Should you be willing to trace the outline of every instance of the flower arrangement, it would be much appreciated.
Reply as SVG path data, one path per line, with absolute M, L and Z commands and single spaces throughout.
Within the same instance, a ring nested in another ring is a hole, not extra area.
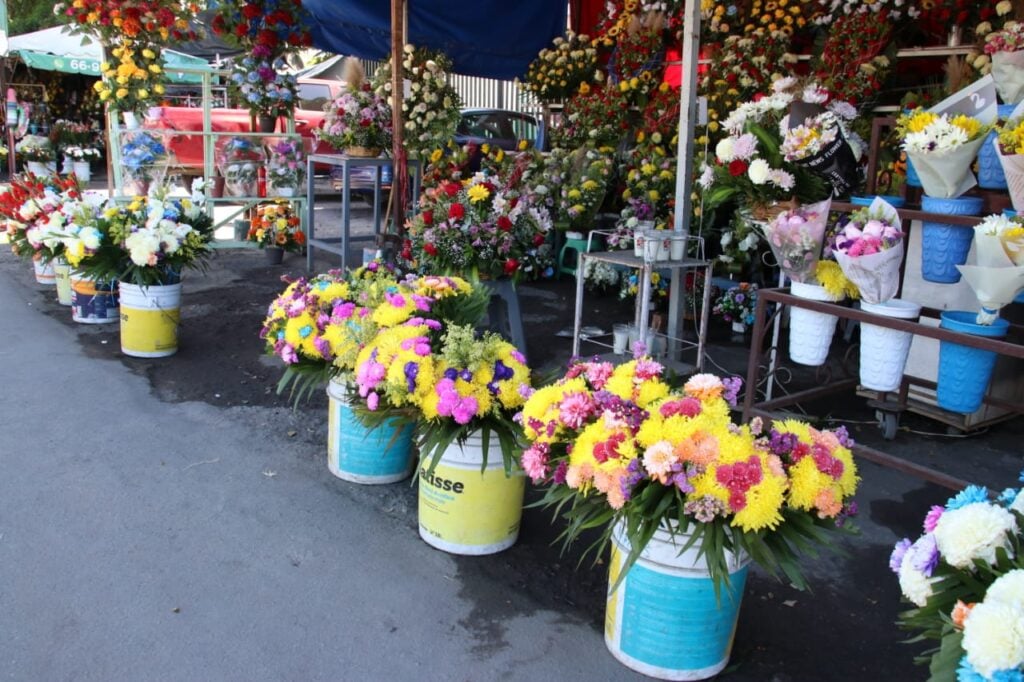
M 587 528 L 603 529 L 597 549 L 608 541 L 613 523 L 621 523 L 632 547 L 626 564 L 631 566 L 658 528 L 689 536 L 706 560 L 713 581 L 727 581 L 726 551 L 743 551 L 772 574 L 782 572 L 799 587 L 804 586 L 797 562 L 798 549 L 813 551 L 826 539 L 823 531 L 840 523 L 852 510 L 851 501 L 858 479 L 845 429 L 822 431 L 789 419 L 763 434 L 759 422 L 737 427 L 729 417 L 741 384 L 739 379 L 722 379 L 705 373 L 691 377 L 680 392 L 673 392 L 663 379 L 664 367 L 649 358 L 641 357 L 617 367 L 601 362 L 574 362 L 562 379 L 531 394 L 519 417 L 529 447 L 522 454 L 522 467 L 535 483 L 547 486 L 543 505 L 556 507 L 570 521 L 564 535 L 569 543 Z
M 173 0 L 61 0 L 54 5 L 54 14 L 63 18 L 69 23 L 73 34 L 89 33 L 100 37 L 102 43 L 111 44 L 123 36 L 133 39 L 143 37 L 159 38 L 159 42 L 180 42 L 197 38 L 195 32 L 189 28 L 188 19 L 197 12 L 195 4 L 178 2 Z
M 442 52 L 406 44 L 403 49 L 403 76 L 410 81 L 410 93 L 402 98 L 404 145 L 413 158 L 427 159 L 432 151 L 443 146 L 454 137 L 460 118 L 461 99 L 455 89 L 446 80 L 452 65 L 451 60 Z M 375 92 L 391 106 L 391 63 L 389 58 L 374 74 Z
M 64 148 L 63 153 L 74 161 L 87 162 L 101 159 L 101 154 L 100 150 L 94 147 L 88 146 L 71 145 Z
M 557 125 L 551 128 L 552 145 L 557 148 L 574 149 L 584 145 L 589 145 L 599 148 L 604 146 L 615 148 L 629 129 L 627 118 L 629 104 L 625 96 L 617 88 L 606 87 L 578 93 L 567 100 L 563 114 Z
M 1024 290 L 1024 219 L 1018 217 L 1008 218 L 1002 215 L 990 215 L 974 228 L 975 265 L 959 265 L 960 271 L 977 296 L 980 306 L 976 320 L 977 324 L 990 325 L 998 318 L 1000 309 L 1009 304 Z
M 64 149 L 70 146 L 92 146 L 96 140 L 96 132 L 92 125 L 59 118 L 53 125 L 50 137 L 57 147 Z
M 45 163 L 54 160 L 55 154 L 52 144 L 48 138 L 43 136 L 29 134 L 21 138 L 15 145 L 15 152 L 23 161 L 27 161 Z
M 812 74 L 834 98 L 856 105 L 862 105 L 871 101 L 880 90 L 887 76 L 892 62 L 886 52 L 890 46 L 895 22 L 901 15 L 900 5 L 893 4 L 893 8 L 866 11 L 869 6 L 875 6 L 882 3 L 863 3 L 859 2 L 842 5 L 839 16 L 829 22 L 828 32 L 821 52 L 812 65 Z
M 325 107 L 326 114 L 322 126 L 314 131 L 317 139 L 325 141 L 337 149 L 342 150 L 354 147 L 360 147 L 370 150 L 390 149 L 392 132 L 392 116 L 391 109 L 385 98 L 375 93 L 370 83 L 360 78 L 353 79 L 340 95 Z
M 991 58 L 991 71 L 999 95 L 1004 103 L 1016 103 L 1024 99 L 1024 79 L 1020 75 L 1021 68 L 1024 67 L 1024 24 L 1014 21 L 1006 22 L 1002 30 L 990 32 L 984 37 L 983 52 Z
M 308 47 L 312 44 L 308 26 L 308 13 L 303 9 L 301 0 L 219 0 L 216 4 L 217 12 L 210 26 L 214 33 L 232 43 L 248 49 L 256 59 L 272 58 L 285 52 Z
M 294 138 L 284 138 L 268 145 L 267 178 L 268 184 L 275 188 L 293 188 L 299 190 L 303 189 L 306 176 L 306 164 L 301 140 Z
M 264 161 L 264 152 L 262 147 L 255 139 L 244 136 L 223 137 L 219 142 L 218 159 L 218 167 L 225 180 L 225 187 L 233 194 L 237 196 L 256 196 L 258 172 Z
M 744 282 L 726 290 L 715 302 L 712 312 L 717 315 L 721 315 L 726 322 L 737 322 L 744 325 L 753 325 L 757 298 L 757 285 Z
M 809 116 L 794 126 L 794 113 L 790 114 L 789 127 L 785 130 L 781 146 L 781 151 L 786 161 L 794 162 L 809 169 L 829 182 L 834 195 L 843 196 L 860 180 L 861 170 L 857 162 L 864 146 L 848 126 L 856 117 L 856 110 L 846 102 L 833 101 L 828 109 Z
M 667 153 L 666 148 L 652 139 L 650 143 L 639 145 L 633 149 L 628 160 L 625 181 L 626 186 L 621 195 L 626 203 L 621 212 L 619 221 L 629 230 L 635 229 L 640 221 L 653 221 L 655 229 L 663 230 L 672 228 L 674 218 L 676 169 L 675 158 Z
M 166 148 L 161 138 L 155 133 L 146 131 L 122 136 L 121 162 L 129 177 L 146 182 L 152 180 L 159 163 L 163 160 L 166 153 Z
M 96 82 L 93 87 L 101 102 L 106 102 L 111 110 L 122 112 L 140 112 L 157 104 L 166 91 L 167 76 L 163 70 L 160 47 L 151 45 L 123 37 L 111 51 L 114 62 L 102 62 L 101 67 L 102 79 Z
M 423 193 L 418 213 L 407 224 L 408 234 L 403 247 L 402 258 L 422 271 L 436 273 L 456 273 L 469 278 L 536 278 L 546 269 L 552 258 L 546 236 L 551 227 L 551 219 L 545 208 L 531 204 L 528 198 L 516 191 L 497 184 L 482 173 L 478 173 L 461 183 L 449 182 Z
M 171 197 L 166 186 L 157 188 L 147 196 L 136 197 L 127 204 L 110 201 L 97 212 L 82 211 L 76 217 L 89 222 L 77 222 L 67 249 L 76 253 L 77 267 L 86 277 L 100 281 L 116 279 L 141 286 L 172 284 L 179 281 L 182 270 L 191 267 L 202 269 L 209 254 L 213 223 L 205 208 L 204 180 L 198 179 L 193 182 L 190 197 Z M 100 237 L 89 231 L 89 242 L 83 241 L 83 231 L 91 227 Z M 92 243 L 99 243 L 95 248 L 89 248 Z M 84 242 L 80 246 L 74 239 Z
M 722 263 L 727 270 L 732 273 L 740 273 L 749 264 L 755 261 L 763 242 L 756 228 L 756 223 L 748 211 L 741 210 L 735 213 L 732 219 L 722 230 L 719 240 L 721 252 L 716 258 L 717 262 Z
M 549 159 L 548 177 L 556 176 L 561 180 L 558 184 L 560 198 L 557 204 L 557 220 L 566 224 L 570 230 L 588 230 L 592 228 L 594 216 L 604 200 L 614 171 L 613 150 L 607 148 L 597 149 L 582 147 L 570 152 L 553 152 Z
M 627 272 L 623 272 L 620 276 L 620 286 L 618 297 L 621 300 L 635 299 L 640 292 L 641 284 L 639 277 L 639 270 L 632 269 Z M 657 271 L 652 271 L 651 276 L 651 305 L 656 308 L 668 300 L 670 280 L 665 278 Z
M 781 213 L 772 221 L 761 225 L 765 239 L 772 250 L 778 265 L 792 281 L 811 283 L 815 278 L 815 270 L 822 250 L 830 200 L 815 204 L 792 208 Z
M 588 290 L 606 293 L 613 291 L 620 286 L 621 280 L 620 271 L 610 264 L 605 262 L 589 259 L 585 262 L 584 269 L 584 279 Z
M 60 238 L 67 221 L 68 207 L 81 197 L 80 188 L 73 176 L 62 178 L 53 174 L 41 179 L 27 174 L 26 176 L 12 178 L 8 188 L 0 194 L 0 217 L 13 253 L 22 258 L 39 257 L 46 263 L 61 255 L 64 249 Z
M 260 204 L 256 209 L 251 219 L 247 240 L 256 243 L 261 249 L 267 247 L 278 247 L 290 252 L 299 251 L 305 243 L 305 235 L 301 228 L 301 221 L 293 210 L 290 202 L 284 201 Z
M 961 114 L 954 115 L 938 114 L 928 111 L 915 111 L 900 117 L 897 123 L 898 128 L 905 133 L 902 143 L 902 148 L 912 160 L 920 178 L 926 194 L 930 196 L 950 198 L 959 196 L 976 183 L 970 169 L 977 152 L 992 126 L 983 124 L 979 119 Z
M 597 69 L 597 50 L 587 34 L 577 34 L 569 29 L 564 37 L 559 36 L 554 39 L 551 48 L 542 49 L 527 70 L 524 89 L 543 103 L 557 103 L 581 91 L 589 90 L 591 80 L 597 80 L 600 73 Z
M 1022 593 L 1021 534 L 1024 499 L 1019 489 L 1008 488 L 992 500 L 986 487 L 969 486 L 940 506 L 932 506 L 924 518 L 924 534 L 914 541 L 906 537 L 897 543 L 890 557 L 889 566 L 898 577 L 903 598 L 914 606 L 899 615 L 900 627 L 916 634 L 913 640 L 933 640 L 937 645 L 917 661 L 929 664 L 933 676 L 969 681 L 1018 679 L 1024 666 L 1024 642 L 1020 630 L 1023 617 L 1020 608 Z
M 743 28 L 745 34 L 751 34 L 762 30 L 770 32 L 778 32 L 791 36 L 796 31 L 805 27 L 813 17 L 814 10 L 808 2 L 791 2 L 785 9 L 771 0 L 752 0 L 746 14 L 747 22 Z
M 664 53 L 664 42 L 663 38 L 664 18 L 662 14 L 652 13 L 643 16 L 635 15 L 617 39 L 608 64 L 608 87 L 617 89 L 632 103 L 646 103 L 648 94 L 658 86 Z
M 267 115 L 275 117 L 291 115 L 295 108 L 297 100 L 297 82 L 294 75 L 282 72 L 286 65 L 283 58 L 257 58 L 251 55 L 246 55 L 233 62 L 228 82 L 229 95 L 252 113 L 258 115 Z
M 896 21 L 906 18 L 916 18 L 920 16 L 920 10 L 915 3 L 907 3 L 902 0 L 818 0 L 819 9 L 813 23 L 820 25 L 832 25 L 843 17 L 878 14 L 884 12 L 887 18 Z

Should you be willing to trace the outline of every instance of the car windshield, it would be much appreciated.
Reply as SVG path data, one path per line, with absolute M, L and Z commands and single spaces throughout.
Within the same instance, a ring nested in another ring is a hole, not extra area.
M 326 84 L 314 83 L 298 83 L 298 108 L 311 111 L 322 111 L 329 100 L 331 96 L 330 89 Z

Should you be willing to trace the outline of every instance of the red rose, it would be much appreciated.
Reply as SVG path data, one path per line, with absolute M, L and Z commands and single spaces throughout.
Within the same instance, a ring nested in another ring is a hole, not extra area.
M 512 221 L 506 216 L 503 215 L 498 218 L 497 222 L 497 226 L 499 230 L 506 232 L 511 231 L 513 226 Z
M 519 266 L 519 260 L 512 258 L 508 258 L 505 262 L 503 266 L 504 273 L 507 275 L 512 275 L 518 270 Z
M 443 188 L 445 192 L 449 197 L 453 197 L 457 195 L 461 186 L 456 182 L 445 183 L 444 188 Z
M 533 243 L 535 246 L 539 246 L 543 244 L 546 240 L 545 235 L 538 233 L 533 237 Z
M 421 217 L 425 225 L 429 226 L 433 224 L 433 215 L 432 210 L 428 210 L 421 213 Z
M 425 242 L 423 248 L 426 253 L 431 256 L 437 256 L 437 248 L 433 243 L 429 242 Z
M 463 218 L 465 213 L 465 210 L 462 204 L 458 203 L 455 203 L 450 206 L 449 211 L 449 218 L 459 220 Z
M 239 37 L 243 37 L 247 34 L 248 30 L 248 23 L 239 23 L 235 28 L 234 33 Z
M 242 9 L 242 14 L 248 19 L 253 19 L 261 16 L 262 12 L 261 8 L 257 5 L 253 4 L 246 4 Z
M 748 168 L 748 164 L 745 160 L 737 159 L 729 163 L 728 169 L 730 174 L 734 177 L 740 176 L 746 172 Z

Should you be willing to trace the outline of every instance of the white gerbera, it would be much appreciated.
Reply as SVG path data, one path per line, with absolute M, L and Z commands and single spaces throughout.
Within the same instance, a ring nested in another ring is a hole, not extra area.
M 768 162 L 764 159 L 759 158 L 752 161 L 748 169 L 748 176 L 755 185 L 762 185 L 768 182 L 772 170 Z
M 943 513 L 934 531 L 936 541 L 940 554 L 947 563 L 961 569 L 969 567 L 974 559 L 980 558 L 990 564 L 995 561 L 997 547 L 1005 547 L 1009 550 L 1008 534 L 1017 531 L 1017 525 L 1013 514 L 1002 507 L 984 502 L 977 502 Z
M 1002 602 L 989 603 L 987 597 L 985 601 L 973 607 L 964 622 L 964 635 L 962 645 L 968 661 L 978 673 L 989 679 L 997 670 L 1018 669 L 1024 662 L 1024 611 Z

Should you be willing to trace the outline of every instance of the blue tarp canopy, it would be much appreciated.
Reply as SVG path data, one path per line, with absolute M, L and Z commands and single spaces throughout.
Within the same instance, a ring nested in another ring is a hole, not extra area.
M 466 75 L 505 79 L 524 75 L 529 64 L 544 47 L 566 30 L 566 0 L 477 0 L 471 3 L 448 0 L 413 0 L 408 3 L 408 43 L 441 50 L 454 61 L 453 72 Z M 386 59 L 391 53 L 391 25 L 390 2 L 383 0 L 303 0 L 303 6 L 312 14 L 311 31 L 314 46 L 322 50 L 369 59 Z

